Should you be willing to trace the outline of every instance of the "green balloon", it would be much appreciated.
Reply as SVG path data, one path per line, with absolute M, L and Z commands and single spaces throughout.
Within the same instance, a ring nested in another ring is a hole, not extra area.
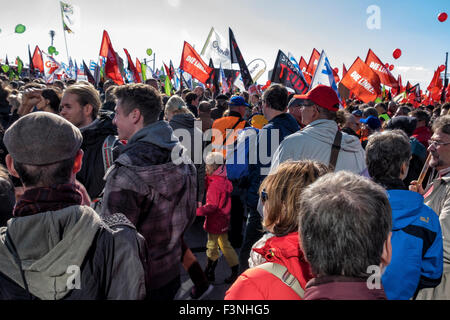
M 153 52 L 152 49 L 150 49 L 150 48 L 146 50 L 147 55 L 151 56 Z
M 25 32 L 26 28 L 24 25 L 20 24 L 16 25 L 15 29 L 15 33 L 16 33 L 20 34 Z
M 57 51 L 56 50 L 54 54 L 57 55 L 60 53 Z
M 56 52 L 56 48 L 53 46 L 49 46 L 48 49 L 48 53 L 51 54 L 55 53 Z

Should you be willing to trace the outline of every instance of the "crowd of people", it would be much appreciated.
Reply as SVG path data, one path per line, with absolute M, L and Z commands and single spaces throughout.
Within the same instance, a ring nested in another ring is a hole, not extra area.
M 344 299 L 425 300 L 450 299 L 450 103 L 414 106 L 390 101 L 364 103 L 355 99 L 342 102 L 332 88 L 320 84 L 304 95 L 292 94 L 283 84 L 273 84 L 263 91 L 251 94 L 237 91 L 218 94 L 202 86 L 181 90 L 169 98 L 156 79 L 148 79 L 145 83 L 117 85 L 110 79 L 97 88 L 88 82 L 68 80 L 47 84 L 41 79 L 22 78 L 13 82 L 0 74 L 0 299 L 173 300 L 181 286 L 181 265 L 194 283 L 190 293 L 191 299 L 205 299 L 213 288 L 217 263 L 222 253 L 231 271 L 225 282 L 231 285 L 225 295 L 225 300 L 313 300 Z M 183 239 L 196 218 L 204 224 L 207 263 L 203 266 Z

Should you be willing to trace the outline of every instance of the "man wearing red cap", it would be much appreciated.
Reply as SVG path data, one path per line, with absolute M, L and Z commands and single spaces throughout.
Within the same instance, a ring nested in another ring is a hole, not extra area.
M 355 137 L 339 131 L 335 120 L 337 111 L 340 103 L 336 93 L 332 88 L 324 85 L 319 85 L 305 95 L 295 95 L 294 98 L 299 100 L 298 103 L 301 108 L 302 121 L 306 128 L 285 138 L 276 151 L 272 159 L 271 172 L 277 168 L 280 163 L 289 160 L 299 160 L 308 159 L 320 161 L 328 165 L 335 163 L 334 167 L 336 171 L 345 170 L 359 174 L 365 169 L 364 152 L 358 139 Z M 337 151 L 332 153 L 332 148 Z

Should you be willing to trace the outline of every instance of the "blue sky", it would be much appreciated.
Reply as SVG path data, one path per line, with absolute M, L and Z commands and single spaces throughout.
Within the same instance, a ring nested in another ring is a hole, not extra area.
M 163 60 L 167 63 L 172 59 L 174 66 L 178 67 L 184 39 L 200 51 L 212 26 L 227 39 L 228 27 L 232 28 L 241 51 L 247 63 L 259 57 L 266 61 L 268 70 L 272 68 L 279 49 L 292 52 L 298 60 L 303 55 L 307 61 L 313 48 L 325 50 L 333 67 L 339 67 L 340 73 L 344 62 L 348 69 L 358 55 L 364 60 L 370 47 L 384 63 L 395 64 L 394 75 L 401 74 L 404 81 L 419 82 L 423 90 L 428 85 L 436 68 L 445 62 L 445 52 L 450 51 L 450 19 L 441 24 L 437 19 L 438 12 L 450 12 L 450 0 L 423 1 L 415 0 L 404 1 L 364 0 L 329 1 L 283 0 L 277 1 L 257 0 L 152 0 L 148 1 L 136 0 L 119 1 L 111 0 L 66 0 L 80 8 L 81 15 L 79 31 L 67 36 L 69 54 L 78 60 L 97 60 L 103 29 L 108 31 L 115 50 L 124 58 L 123 47 L 129 50 L 133 60 L 147 58 L 145 51 L 151 47 L 156 54 L 156 66 L 161 66 Z M 45 51 L 50 44 L 49 30 L 56 30 L 55 46 L 60 53 L 57 58 L 66 61 L 66 53 L 59 9 L 59 0 L 26 1 L 26 5 L 21 6 L 12 1 L 0 0 L 2 9 L 0 13 L 0 58 L 4 59 L 6 53 L 11 61 L 17 54 L 27 63 L 27 44 L 33 49 L 36 44 Z M 371 4 L 380 8 L 380 29 L 368 30 L 367 21 L 372 16 L 365 11 Z M 27 31 L 20 35 L 13 33 L 14 26 L 19 23 L 26 25 Z M 396 61 L 392 56 L 392 51 L 399 47 L 404 54 Z M 259 83 L 265 82 L 267 75 L 263 75 Z

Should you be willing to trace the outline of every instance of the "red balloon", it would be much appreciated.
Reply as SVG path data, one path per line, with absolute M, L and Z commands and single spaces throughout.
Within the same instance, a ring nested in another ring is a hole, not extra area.
M 440 65 L 438 69 L 439 69 L 440 72 L 443 72 L 445 69 L 445 65 Z
M 446 21 L 448 17 L 447 13 L 443 12 L 438 15 L 438 19 L 440 22 L 444 22 Z
M 393 71 L 394 67 L 394 65 L 390 65 L 389 68 L 390 71 Z
M 388 69 L 389 68 L 389 64 L 387 63 L 385 63 L 385 68 Z
M 395 49 L 393 53 L 393 57 L 396 59 L 400 58 L 400 57 L 402 53 L 400 49 Z

